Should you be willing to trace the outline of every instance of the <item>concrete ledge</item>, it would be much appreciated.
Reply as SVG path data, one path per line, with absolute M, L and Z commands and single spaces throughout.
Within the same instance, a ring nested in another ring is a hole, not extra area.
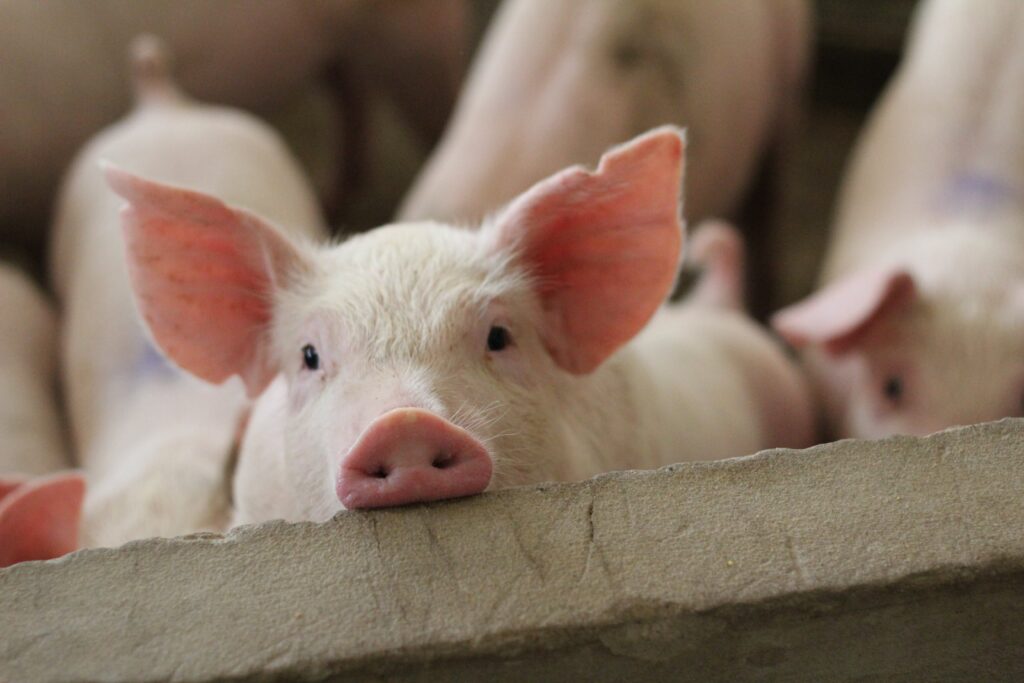
M 609 475 L 580 484 L 543 486 L 492 493 L 469 500 L 371 513 L 344 513 L 326 525 L 270 523 L 238 530 L 227 536 L 144 541 L 116 550 L 88 550 L 48 563 L 24 563 L 0 572 L 0 680 L 211 681 L 433 680 L 532 681 L 1024 680 L 1024 420 L 1007 420 L 919 439 L 898 438 L 876 443 L 844 442 L 803 451 L 773 451 L 742 459 Z

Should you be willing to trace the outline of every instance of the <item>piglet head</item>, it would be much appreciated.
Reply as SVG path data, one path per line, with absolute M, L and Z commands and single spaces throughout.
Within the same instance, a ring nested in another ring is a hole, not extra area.
M 683 142 L 678 130 L 662 127 L 606 153 L 595 172 L 573 167 L 537 184 L 477 230 L 432 223 L 389 225 L 327 248 L 296 244 L 259 218 L 201 194 L 149 181 L 108 168 L 109 184 L 129 202 L 124 214 L 130 275 L 140 311 L 159 347 L 185 370 L 214 383 L 239 374 L 253 397 L 274 378 L 283 426 L 288 486 L 297 502 L 296 516 L 320 520 L 342 507 L 376 507 L 467 495 L 495 487 L 561 477 L 569 471 L 562 454 L 586 437 L 579 397 L 586 395 L 591 375 L 646 324 L 670 292 L 677 270 L 683 236 L 679 216 Z
M 953 426 L 1024 414 L 1024 297 L 1017 295 L 1024 287 L 1008 287 L 998 274 L 974 273 L 952 282 L 912 263 L 870 266 L 836 280 L 812 296 L 775 314 L 771 325 L 792 345 L 806 350 L 835 437 L 878 438 L 894 434 L 924 435 Z M 994 259 L 988 266 L 998 270 Z

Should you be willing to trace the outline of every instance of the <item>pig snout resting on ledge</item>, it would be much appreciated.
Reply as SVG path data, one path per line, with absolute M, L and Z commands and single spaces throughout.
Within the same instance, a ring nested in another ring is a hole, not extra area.
M 241 376 L 249 395 L 257 398 L 242 446 L 235 484 L 236 524 L 276 518 L 324 520 L 345 507 L 368 508 L 469 495 L 493 488 L 539 481 L 577 479 L 618 468 L 654 467 L 687 459 L 737 456 L 775 445 L 802 446 L 810 440 L 811 412 L 803 380 L 781 349 L 734 305 L 739 243 L 721 230 L 704 241 L 710 280 L 684 305 L 661 308 L 677 277 L 683 234 L 679 215 L 684 143 L 678 130 L 664 126 L 607 152 L 594 172 L 573 166 L 533 186 L 476 230 L 429 222 L 388 225 L 332 246 L 315 246 L 286 236 L 269 221 L 203 193 L 157 182 L 111 167 L 107 181 L 128 203 L 123 216 L 135 300 L 158 346 L 178 365 L 210 383 Z
M 824 403 L 832 436 L 876 438 L 895 433 L 926 434 L 950 426 L 1024 415 L 1024 4 L 1011 0 L 971 3 L 958 0 L 932 0 L 920 6 L 903 63 L 873 115 L 855 151 L 840 196 L 835 230 L 818 293 L 778 313 L 773 324 L 788 341 L 802 348 Z
M 167 73 L 167 55 L 158 41 L 143 38 L 135 43 L 132 64 L 137 105 L 123 120 L 98 135 L 82 151 L 65 177 L 55 220 L 52 276 L 62 309 L 62 367 L 74 452 L 89 481 L 82 528 L 86 545 L 115 545 L 135 538 L 222 529 L 229 513 L 229 469 L 241 421 L 249 403 L 237 382 L 214 388 L 169 365 L 147 338 L 132 301 L 119 215 L 122 202 L 103 181 L 100 159 L 133 171 L 218 194 L 304 236 L 322 236 L 326 231 L 317 203 L 296 163 L 277 135 L 256 119 L 233 109 L 201 105 L 182 94 Z M 174 263 L 158 254 L 147 265 L 153 269 L 173 267 Z M 204 324 L 216 327 L 231 311 L 218 312 Z M 205 243 L 196 248 L 213 249 L 217 244 Z

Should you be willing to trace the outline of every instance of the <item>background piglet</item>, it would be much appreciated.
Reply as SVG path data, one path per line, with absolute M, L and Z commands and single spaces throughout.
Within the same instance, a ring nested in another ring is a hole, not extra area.
M 50 303 L 25 274 L 10 264 L 0 262 L 0 568 L 21 561 L 55 557 L 77 548 L 79 518 L 84 484 L 78 474 L 64 471 L 70 467 L 56 393 L 56 319 Z
M 385 134 L 399 138 L 420 155 L 438 138 L 456 95 L 467 61 L 468 5 L 466 0 L 167 0 L 77 0 L 70 2 L 0 1 L 0 188 L 0 239 L 41 249 L 60 177 L 78 149 L 103 127 L 111 124 L 130 106 L 132 94 L 122 74 L 123 51 L 134 35 L 156 31 L 178 56 L 180 82 L 195 95 L 272 116 L 299 140 L 317 146 L 306 159 L 320 172 L 327 198 L 352 203 L 357 195 L 363 202 L 390 188 L 366 187 L 379 180 L 365 177 L 384 154 L 378 136 Z M 377 120 L 385 107 L 394 123 Z M 301 127 L 288 122 L 296 116 L 303 118 Z
M 42 475 L 70 467 L 57 398 L 57 321 L 52 306 L 43 293 L 22 271 L 10 264 L 0 262 L 0 474 Z
M 1024 414 L 1024 11 L 1017 0 L 970 3 L 959 0 L 933 0 L 920 5 L 904 61 L 867 126 L 852 159 L 838 205 L 835 230 L 818 294 L 777 314 L 774 325 L 792 344 L 808 349 L 807 360 L 824 400 L 833 436 L 879 437 L 893 433 L 924 434 L 949 426 Z
M 614 0 L 506 0 L 493 20 L 445 135 L 406 198 L 398 215 L 404 220 L 478 221 L 546 176 L 575 163 L 589 163 L 610 146 L 663 123 L 686 125 L 690 143 L 686 203 L 689 220 L 736 214 L 768 150 L 777 143 L 793 117 L 810 50 L 810 9 L 804 0 L 716 0 L 635 0 L 627 3 Z M 754 262 L 758 299 L 767 297 L 769 263 L 763 259 Z M 751 234 L 752 245 L 765 243 L 767 225 L 759 224 Z M 758 258 L 770 250 L 758 246 L 752 255 Z
M 175 369 L 147 341 L 132 301 L 118 213 L 122 202 L 105 184 L 100 168 L 101 159 L 164 180 L 217 193 L 301 235 L 320 235 L 325 229 L 316 203 L 297 165 L 276 135 L 255 119 L 236 110 L 199 105 L 182 95 L 168 78 L 166 56 L 158 43 L 147 38 L 136 44 L 133 64 L 137 106 L 125 119 L 98 135 L 79 155 L 64 181 L 56 216 L 53 278 L 63 311 L 63 369 L 74 450 L 89 479 L 84 526 L 85 544 L 106 545 L 146 536 L 178 534 L 224 526 L 229 507 L 229 471 L 247 400 L 238 382 L 214 388 Z M 216 327 L 232 314 L 230 307 L 214 306 L 200 325 Z M 174 263 L 154 253 L 145 265 L 175 278 Z M 225 285 L 214 281 L 208 291 L 186 293 L 224 303 Z M 206 242 L 195 246 L 212 263 L 220 244 Z M 179 302 L 164 302 L 172 310 Z
M 776 445 L 803 446 L 810 438 L 810 409 L 801 377 L 777 345 L 739 311 L 721 304 L 736 300 L 740 243 L 720 230 L 702 241 L 711 272 L 695 300 L 656 315 L 676 279 L 682 236 L 679 214 L 683 143 L 676 130 L 663 127 L 605 154 L 596 172 L 572 167 L 536 185 L 476 231 L 430 222 L 387 225 L 334 246 L 313 247 L 286 237 L 269 223 L 209 196 L 111 169 L 108 181 L 130 204 L 124 215 L 135 297 L 156 341 L 177 364 L 212 383 L 238 374 L 257 401 L 244 439 L 235 485 L 236 523 L 276 518 L 325 520 L 340 509 L 377 507 L 474 494 L 483 490 L 545 480 L 574 480 L 616 468 L 653 467 L 685 459 L 732 457 Z

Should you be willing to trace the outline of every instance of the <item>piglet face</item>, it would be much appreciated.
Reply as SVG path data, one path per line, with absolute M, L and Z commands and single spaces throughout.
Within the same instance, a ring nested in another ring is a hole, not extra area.
M 586 378 L 644 327 L 671 290 L 680 257 L 682 230 L 679 218 L 683 145 L 679 131 L 664 127 L 606 153 L 596 172 L 573 167 L 538 184 L 477 231 L 430 223 L 387 226 L 328 249 L 293 244 L 261 219 L 199 194 L 108 171 L 110 184 L 130 202 L 124 214 L 130 272 L 140 311 L 161 348 L 185 369 L 214 383 L 239 374 L 254 397 L 279 373 L 287 383 L 284 435 L 289 486 L 315 510 L 381 506 L 467 495 L 489 488 L 562 477 L 571 429 L 560 416 L 585 388 Z
M 792 343 L 810 348 L 810 359 L 836 437 L 879 438 L 895 434 L 926 435 L 949 427 L 1024 415 L 1024 299 L 1014 281 L 993 273 L 951 282 L 914 271 L 909 267 L 885 267 L 855 273 L 776 316 L 772 324 Z
M 950 427 L 1024 415 L 1024 325 L 1000 305 L 987 310 L 967 302 L 947 302 L 939 309 L 920 301 L 901 316 L 870 335 L 844 362 L 853 365 L 848 404 L 840 417 L 846 433 L 871 439 L 895 434 L 925 435 Z
M 557 398 L 572 380 L 555 364 L 538 335 L 542 312 L 526 275 L 503 254 L 489 249 L 478 233 L 436 224 L 388 226 L 352 239 L 322 256 L 321 266 L 313 276 L 280 293 L 274 327 L 274 355 L 288 383 L 287 465 L 293 482 L 308 482 L 310 472 L 317 472 L 316 494 L 324 499 L 316 508 L 371 507 L 477 493 L 485 489 L 558 477 L 559 463 L 527 454 L 553 451 L 558 441 Z M 390 479 L 419 471 L 424 491 L 405 490 L 413 501 L 386 488 Z M 380 496 L 364 495 L 366 476 L 379 480 Z

